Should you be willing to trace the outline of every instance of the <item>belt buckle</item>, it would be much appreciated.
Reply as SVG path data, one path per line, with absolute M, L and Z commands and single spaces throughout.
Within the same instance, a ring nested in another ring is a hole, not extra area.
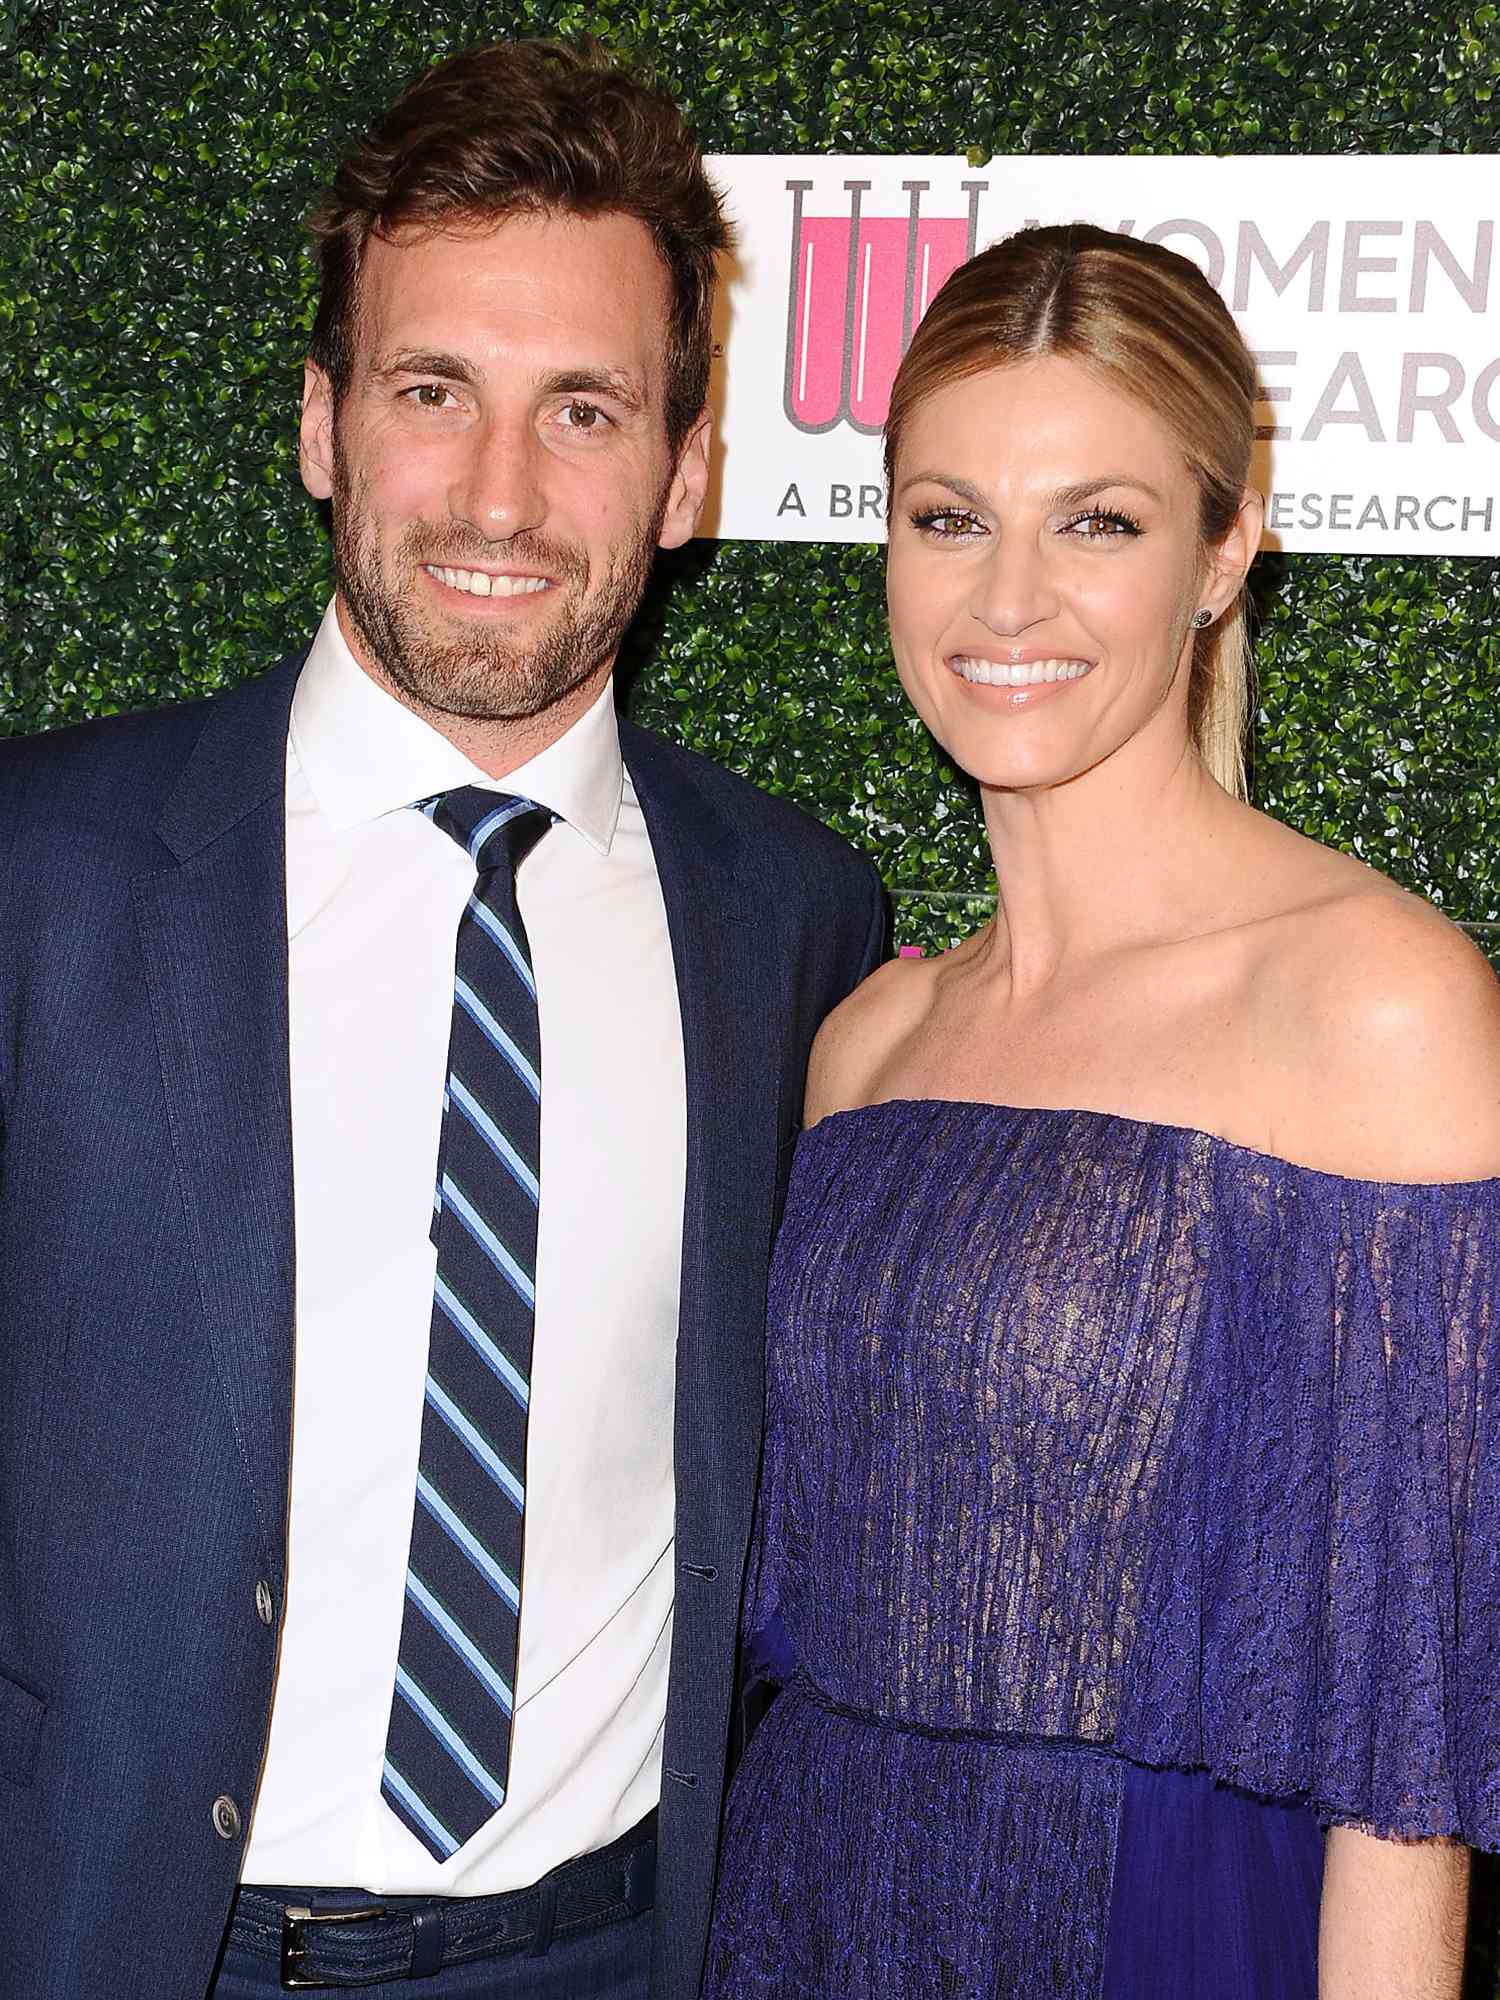
M 373 1905 L 368 1907 L 319 1913 L 302 1906 L 285 1906 L 283 1910 L 280 1955 L 280 1984 L 283 1990 L 326 1988 L 327 1982 L 299 1976 L 298 1968 L 307 1955 L 307 1945 L 302 1935 L 304 1926 L 338 1924 L 386 1915 L 385 1906 Z

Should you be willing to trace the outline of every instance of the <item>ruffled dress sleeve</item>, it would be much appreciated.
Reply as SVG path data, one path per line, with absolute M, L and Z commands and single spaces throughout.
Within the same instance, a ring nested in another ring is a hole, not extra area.
M 1213 1201 L 1212 1303 L 1200 1352 L 1203 1426 L 1158 1519 L 1152 1580 L 1122 1680 L 1117 1747 L 1146 1763 L 1197 1766 L 1256 1792 L 1304 1798 L 1324 1820 L 1400 1837 L 1453 1836 L 1477 1848 L 1500 1849 L 1500 1224 L 1500 1182 L 1408 1187 L 1350 1181 L 1225 1149 Z

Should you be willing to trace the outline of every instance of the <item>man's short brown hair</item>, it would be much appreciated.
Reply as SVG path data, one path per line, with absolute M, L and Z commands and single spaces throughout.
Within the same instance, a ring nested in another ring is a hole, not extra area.
M 351 381 L 362 256 L 370 236 L 388 237 L 404 226 L 439 228 L 520 214 L 631 215 L 648 227 L 669 276 L 672 296 L 666 358 L 665 423 L 674 449 L 682 442 L 707 399 L 715 257 L 731 240 L 721 204 L 679 110 L 666 95 L 612 61 L 598 45 L 524 41 L 472 48 L 440 64 L 413 83 L 348 154 L 308 221 L 321 263 L 321 292 L 309 356 L 329 376 L 337 402 Z

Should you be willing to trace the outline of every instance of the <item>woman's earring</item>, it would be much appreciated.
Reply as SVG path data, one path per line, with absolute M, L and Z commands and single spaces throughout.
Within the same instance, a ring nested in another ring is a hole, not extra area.
M 1192 627 L 1196 629 L 1204 629 L 1213 622 L 1214 615 L 1211 609 L 1206 606 L 1196 611 L 1191 620 Z

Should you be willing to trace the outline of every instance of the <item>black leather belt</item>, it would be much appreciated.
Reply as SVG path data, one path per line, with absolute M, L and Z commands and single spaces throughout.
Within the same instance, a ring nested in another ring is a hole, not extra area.
M 303 1890 L 278 1886 L 245 1885 L 237 1893 L 230 1933 L 230 1944 L 278 1959 L 283 1990 L 353 1987 L 380 1981 L 427 1977 L 444 1966 L 525 1951 L 541 1956 L 558 1939 L 579 1935 L 648 1911 L 654 1904 L 656 1853 L 655 1811 L 609 1846 L 560 1865 L 530 1888 L 487 1896 L 442 1898 L 373 1897 L 360 1892 Z

